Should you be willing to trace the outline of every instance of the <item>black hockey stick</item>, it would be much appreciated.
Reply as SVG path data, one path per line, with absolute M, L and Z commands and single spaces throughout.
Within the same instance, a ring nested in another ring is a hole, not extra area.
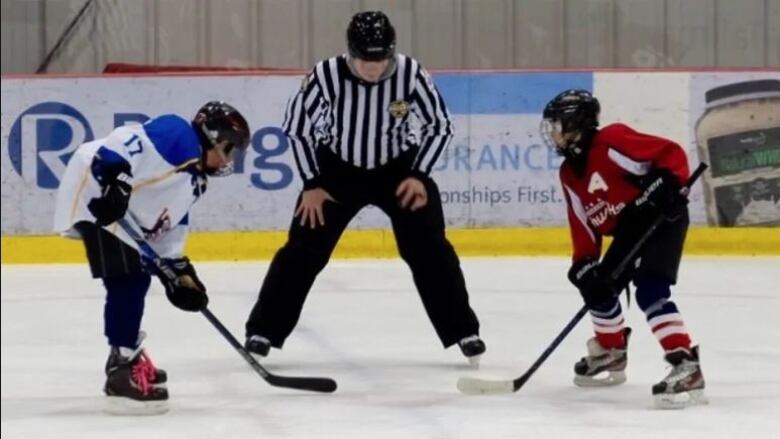
M 337 382 L 331 378 L 317 377 L 294 377 L 282 376 L 271 373 L 258 362 L 252 356 L 207 307 L 200 311 L 206 318 L 256 372 L 268 383 L 273 386 L 327 393 L 334 392 L 337 388 Z M 175 282 L 176 276 L 172 270 L 149 245 L 138 230 L 137 221 L 132 213 L 128 211 L 127 216 L 117 221 L 123 229 L 137 244 L 144 259 L 158 267 L 163 274 L 171 280 Z
M 36 74 L 46 73 L 49 66 L 54 57 L 58 55 L 61 48 L 72 36 L 75 29 L 78 24 L 82 19 L 87 10 L 96 1 L 92 0 L 87 0 L 82 6 L 75 16 L 70 22 L 57 40 L 53 48 L 48 53 L 45 58 L 36 70 Z
M 527 371 L 514 380 L 488 380 L 470 377 L 463 377 L 458 380 L 457 387 L 464 394 L 498 394 L 515 392 L 521 388 L 575 327 L 588 311 L 586 306 L 582 306 L 579 310 Z M 617 280 L 623 272 L 626 266 L 665 220 L 664 215 L 659 215 L 649 227 L 647 231 L 640 237 L 629 252 L 612 272 L 610 276 L 612 280 Z M 709 166 L 701 162 L 694 171 L 683 188 L 684 194 L 687 196 L 692 185 Z

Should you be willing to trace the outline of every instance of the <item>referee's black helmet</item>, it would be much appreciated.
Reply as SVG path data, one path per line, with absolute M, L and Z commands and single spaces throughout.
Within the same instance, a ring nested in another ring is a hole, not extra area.
M 381 61 L 393 57 L 395 53 L 396 41 L 396 33 L 388 17 L 382 11 L 366 11 L 355 14 L 350 21 L 346 34 L 349 53 L 352 57 L 367 61 Z

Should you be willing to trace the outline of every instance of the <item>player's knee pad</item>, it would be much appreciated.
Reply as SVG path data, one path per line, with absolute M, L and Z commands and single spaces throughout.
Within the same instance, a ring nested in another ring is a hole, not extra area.
M 641 310 L 646 311 L 651 307 L 661 301 L 665 301 L 669 299 L 671 295 L 670 287 L 671 283 L 666 279 L 658 277 L 650 277 L 646 278 L 638 279 L 635 281 L 636 289 L 636 300 Z

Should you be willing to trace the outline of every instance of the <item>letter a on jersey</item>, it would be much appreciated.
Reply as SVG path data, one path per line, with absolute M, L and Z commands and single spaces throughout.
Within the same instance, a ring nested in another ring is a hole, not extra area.
M 598 190 L 608 191 L 608 186 L 598 172 L 594 172 L 591 176 L 588 186 L 588 191 L 591 195 Z

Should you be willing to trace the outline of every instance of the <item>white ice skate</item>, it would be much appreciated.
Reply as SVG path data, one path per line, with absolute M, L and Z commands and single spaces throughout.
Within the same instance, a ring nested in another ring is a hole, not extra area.
M 695 405 L 707 404 L 708 401 L 704 393 L 705 383 L 699 361 L 698 345 L 690 350 L 682 348 L 677 349 L 666 354 L 665 359 L 673 367 L 665 379 L 652 387 L 656 407 L 663 409 L 680 409 Z
M 601 346 L 595 337 L 589 339 L 587 343 L 588 355 L 576 363 L 574 367 L 575 375 L 574 380 L 574 384 L 581 387 L 598 387 L 618 385 L 626 381 L 625 369 L 627 364 L 627 346 L 629 337 L 631 332 L 631 328 L 626 328 L 624 333 L 626 344 L 622 349 L 617 348 L 613 349 L 606 349 Z

